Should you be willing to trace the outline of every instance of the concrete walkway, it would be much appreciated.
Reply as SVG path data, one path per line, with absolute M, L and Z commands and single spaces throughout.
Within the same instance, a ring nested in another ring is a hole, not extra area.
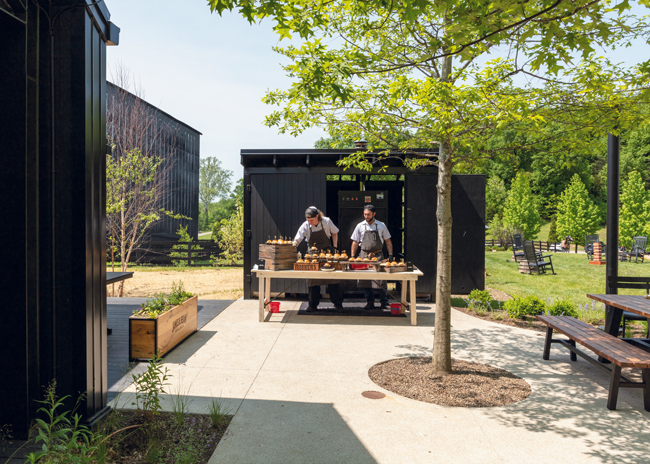
M 453 356 L 503 368 L 529 381 L 533 391 L 529 398 L 512 406 L 478 409 L 441 407 L 400 397 L 375 385 L 366 374 L 375 363 L 399 357 L 431 354 L 434 319 L 433 305 L 418 305 L 418 326 L 410 326 L 407 318 L 325 317 L 296 315 L 300 303 L 282 302 L 281 311 L 264 323 L 257 322 L 257 301 L 238 300 L 167 357 L 166 364 L 173 375 L 171 393 L 180 389 L 192 396 L 191 410 L 205 413 L 212 398 L 219 397 L 236 414 L 210 463 L 304 464 L 309 463 L 497 463 L 647 463 L 650 459 L 650 414 L 643 411 L 640 390 L 623 389 L 619 395 L 617 412 L 606 410 L 608 376 L 583 360 L 569 364 L 568 351 L 553 347 L 550 361 L 541 360 L 543 337 L 535 332 L 494 324 L 454 311 L 452 319 Z M 383 391 L 388 396 L 380 400 L 366 399 L 360 394 L 367 390 Z M 131 404 L 130 392 L 115 400 L 119 407 Z M 171 408 L 166 394 L 165 409 Z

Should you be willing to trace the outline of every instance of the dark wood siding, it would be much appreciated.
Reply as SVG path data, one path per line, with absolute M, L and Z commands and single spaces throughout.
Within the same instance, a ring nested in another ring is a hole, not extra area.
M 250 224 L 250 237 L 246 237 L 245 244 L 245 258 L 250 255 L 250 262 L 244 262 L 244 269 L 251 269 L 258 259 L 259 244 L 267 241 L 269 237 L 282 236 L 293 237 L 304 220 L 304 211 L 309 206 L 326 207 L 326 174 L 303 173 L 305 174 L 263 174 L 251 175 L 250 206 L 251 219 Z M 272 286 L 272 292 L 283 292 L 291 282 L 285 279 L 274 279 Z M 299 280 L 286 292 L 297 293 L 307 293 L 307 288 L 304 280 Z M 258 280 L 252 274 L 249 293 L 245 293 L 245 298 L 251 298 L 250 292 L 258 292 Z M 248 254 L 246 249 L 251 250 Z

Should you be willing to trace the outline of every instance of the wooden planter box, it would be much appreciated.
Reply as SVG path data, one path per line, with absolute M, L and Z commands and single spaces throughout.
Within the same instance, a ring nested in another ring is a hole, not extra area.
M 197 312 L 198 308 L 198 298 L 195 296 L 176 306 L 154 319 L 140 316 L 130 316 L 129 321 L 129 355 L 130 361 L 145 361 L 151 359 L 156 352 L 161 358 L 195 332 L 198 328 Z

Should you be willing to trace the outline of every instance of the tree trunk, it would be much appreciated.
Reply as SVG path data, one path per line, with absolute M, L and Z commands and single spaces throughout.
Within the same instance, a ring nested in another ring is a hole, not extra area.
M 442 137 L 439 149 L 437 195 L 437 210 L 436 214 L 438 231 L 437 244 L 436 291 L 436 304 L 433 351 L 432 358 L 432 369 L 435 374 L 446 374 L 451 373 L 451 261 L 452 248 L 451 181 L 452 166 L 450 147 L 447 137 Z M 448 56 L 443 59 L 440 79 L 444 82 L 449 82 L 452 68 L 452 57 Z
M 440 152 L 437 191 L 437 224 L 438 228 L 437 245 L 436 294 L 436 303 L 434 337 L 432 364 L 433 372 L 437 374 L 446 374 L 451 372 L 451 341 L 450 337 L 451 323 L 451 259 L 452 245 L 451 184 L 451 162 L 447 142 L 442 142 L 440 148 Z

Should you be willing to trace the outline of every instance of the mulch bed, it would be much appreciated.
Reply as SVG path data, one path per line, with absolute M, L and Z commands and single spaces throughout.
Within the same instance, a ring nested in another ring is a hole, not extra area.
M 120 410 L 114 412 L 107 420 L 111 424 L 105 424 L 106 429 L 103 434 L 107 435 L 116 430 L 131 426 L 139 427 L 119 432 L 111 437 L 106 444 L 106 462 L 123 464 L 158 463 L 181 463 L 204 464 L 208 462 L 225 431 L 232 417 L 228 415 L 220 426 L 215 428 L 209 415 L 201 414 L 185 414 L 180 425 L 173 413 L 163 412 L 146 416 L 137 411 Z
M 381 363 L 374 366 L 369 370 L 370 379 L 383 388 L 399 395 L 420 401 L 446 406 L 469 407 L 487 407 L 502 406 L 522 401 L 530 395 L 531 387 L 526 381 L 504 370 L 483 364 L 461 360 L 452 360 L 452 374 L 437 376 L 432 374 L 431 357 L 408 357 Z
M 539 321 L 535 320 L 531 317 L 526 320 L 522 319 L 513 319 L 508 317 L 507 313 L 494 311 L 486 311 L 484 315 L 480 315 L 473 311 L 469 311 L 467 308 L 454 306 L 454 309 L 474 317 L 488 321 L 504 325 L 517 327 L 531 330 L 539 332 L 546 332 L 547 325 Z M 503 319 L 494 319 L 495 314 L 501 315 Z M 601 321 L 603 325 L 605 321 Z

